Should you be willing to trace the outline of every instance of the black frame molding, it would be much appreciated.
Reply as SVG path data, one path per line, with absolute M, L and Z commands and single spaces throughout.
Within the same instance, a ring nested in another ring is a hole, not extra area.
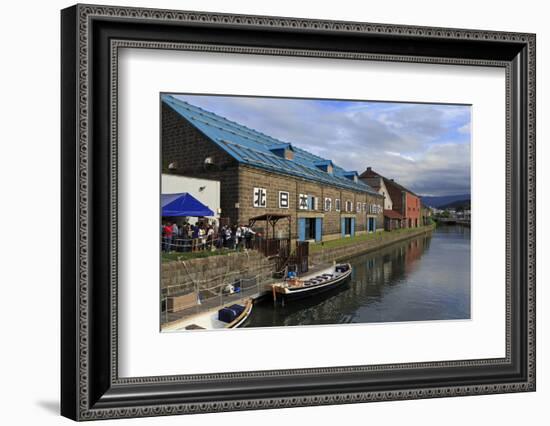
M 531 34 L 253 16 L 85 5 L 76 5 L 61 12 L 61 88 L 62 232 L 61 333 L 61 414 L 75 420 L 166 415 L 175 414 L 484 394 L 535 390 L 535 35 Z M 350 59 L 491 66 L 505 68 L 507 83 L 506 247 L 507 325 L 506 357 L 501 359 L 461 360 L 444 362 L 332 367 L 316 369 L 264 371 L 183 376 L 119 378 L 117 362 L 117 135 L 117 50 L 124 47 L 228 52 L 241 54 L 290 55 Z

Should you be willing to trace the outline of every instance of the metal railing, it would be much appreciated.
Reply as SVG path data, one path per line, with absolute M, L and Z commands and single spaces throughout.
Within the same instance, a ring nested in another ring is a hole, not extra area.
M 181 294 L 173 294 L 169 295 L 164 292 L 161 296 L 161 325 L 163 325 L 195 316 L 209 311 L 213 311 L 227 305 L 238 302 L 244 299 L 257 296 L 264 291 L 264 286 L 272 279 L 268 276 L 259 274 L 254 276 L 226 281 L 222 282 L 210 287 L 201 285 L 196 285 L 194 291 Z M 179 295 L 187 296 L 192 295 L 197 299 L 188 306 L 175 310 L 170 308 L 169 298 L 176 297 Z
M 247 239 L 243 237 L 239 238 L 232 237 L 230 238 L 223 238 L 219 235 L 213 234 L 212 236 L 198 237 L 194 238 L 188 237 L 171 237 L 161 236 L 161 250 L 164 252 L 191 252 L 218 249 L 240 250 L 247 249 L 254 249 L 259 245 L 254 241 L 257 239 L 253 238 Z

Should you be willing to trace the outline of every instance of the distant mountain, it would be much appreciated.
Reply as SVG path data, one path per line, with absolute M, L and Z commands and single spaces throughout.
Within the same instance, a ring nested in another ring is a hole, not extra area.
M 470 210 L 471 206 L 471 203 L 470 199 L 466 199 L 468 200 L 459 200 L 437 207 L 443 210 L 447 209 L 464 210 Z
M 436 208 L 443 208 L 440 206 L 444 206 L 456 201 L 463 201 L 467 200 L 469 202 L 470 198 L 470 194 L 462 194 L 460 195 L 438 196 L 421 196 L 422 203 L 428 206 Z

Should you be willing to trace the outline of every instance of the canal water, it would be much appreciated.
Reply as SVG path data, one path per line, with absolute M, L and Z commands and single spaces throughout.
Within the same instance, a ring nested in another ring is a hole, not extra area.
M 272 300 L 266 299 L 256 304 L 246 327 L 284 326 L 409 321 L 463 319 L 470 319 L 470 229 L 458 225 L 438 227 L 431 233 L 393 244 L 380 250 L 346 259 L 353 267 L 353 274 L 346 284 L 329 292 L 306 299 L 288 302 L 283 306 L 273 306 Z

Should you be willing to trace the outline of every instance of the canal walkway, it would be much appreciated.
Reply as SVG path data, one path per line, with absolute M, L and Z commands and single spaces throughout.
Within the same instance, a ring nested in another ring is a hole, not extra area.
M 312 266 L 330 263 L 334 261 L 339 261 L 346 258 L 379 249 L 397 242 L 409 239 L 423 234 L 430 233 L 434 230 L 436 225 L 430 225 L 424 226 L 417 228 L 407 228 L 386 232 L 364 235 L 349 239 L 339 244 L 334 245 L 329 242 L 325 244 L 319 243 L 310 250 L 309 259 L 309 264 Z

